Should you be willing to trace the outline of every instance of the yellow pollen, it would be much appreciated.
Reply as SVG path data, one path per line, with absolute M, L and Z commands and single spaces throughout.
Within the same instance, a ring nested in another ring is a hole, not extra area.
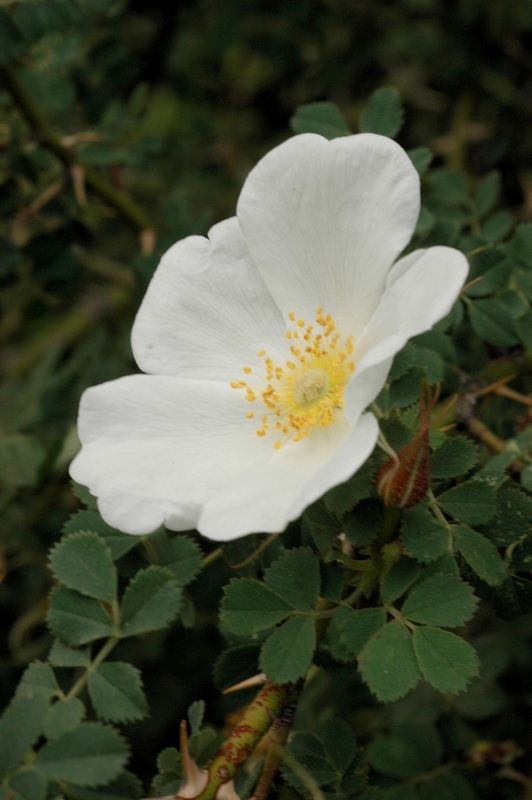
M 287 440 L 300 441 L 310 433 L 314 427 L 322 428 L 334 423 L 337 410 L 343 408 L 345 387 L 355 369 L 354 363 L 350 358 L 354 351 L 353 336 L 342 338 L 330 314 L 324 315 L 320 305 L 316 310 L 316 322 L 322 333 L 314 333 L 314 325 L 307 325 L 303 318 L 297 318 L 293 310 L 287 316 L 293 327 L 285 332 L 286 338 L 292 341 L 288 348 L 294 360 L 287 359 L 283 364 L 276 363 L 261 349 L 257 355 L 264 359 L 264 376 L 262 381 L 255 371 L 256 380 L 252 387 L 244 381 L 231 381 L 231 388 L 244 389 L 246 398 L 249 402 L 262 401 L 264 409 L 260 427 L 255 432 L 258 437 L 263 438 L 272 430 L 284 436 L 273 443 L 274 450 L 279 450 Z M 243 371 L 247 376 L 253 373 L 252 367 L 244 366 Z M 246 417 L 250 420 L 255 416 L 253 412 L 247 412 Z M 297 330 L 301 328 L 301 339 Z

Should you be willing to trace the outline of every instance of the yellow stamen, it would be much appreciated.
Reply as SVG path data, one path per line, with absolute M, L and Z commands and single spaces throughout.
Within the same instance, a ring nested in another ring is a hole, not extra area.
M 273 444 L 275 450 L 279 450 L 287 440 L 300 441 L 310 433 L 313 427 L 326 427 L 334 422 L 336 411 L 344 406 L 344 389 L 356 367 L 350 357 L 354 351 L 352 334 L 344 339 L 336 329 L 336 325 L 330 314 L 324 315 L 321 305 L 316 310 L 316 322 L 322 333 L 314 333 L 314 326 L 306 324 L 303 318 L 297 318 L 292 310 L 287 317 L 296 327 L 286 331 L 286 339 L 299 341 L 288 346 L 294 360 L 287 359 L 283 365 L 277 364 L 261 349 L 258 354 L 264 360 L 264 383 L 250 386 L 244 381 L 231 381 L 231 387 L 245 390 L 245 399 L 251 402 L 262 400 L 266 412 L 261 418 L 262 426 L 256 430 L 256 436 L 263 438 L 271 430 L 282 433 L 285 438 L 276 440 Z M 242 371 L 247 375 L 252 374 L 252 367 L 244 366 Z M 256 415 L 247 411 L 246 418 L 251 419 Z M 301 338 L 297 330 L 301 328 Z

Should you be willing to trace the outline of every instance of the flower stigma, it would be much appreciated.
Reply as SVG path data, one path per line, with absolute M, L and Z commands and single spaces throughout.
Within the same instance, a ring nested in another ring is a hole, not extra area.
M 330 314 L 324 315 L 321 306 L 316 309 L 316 326 L 307 324 L 292 311 L 289 315 L 290 326 L 285 335 L 290 342 L 289 348 L 290 356 L 283 366 L 276 364 L 263 349 L 257 355 L 264 360 L 264 376 L 255 375 L 249 366 L 243 367 L 244 374 L 256 376 L 258 383 L 252 386 L 245 381 L 231 381 L 231 387 L 245 391 L 246 399 L 249 403 L 262 402 L 265 408 L 257 414 L 251 410 L 245 416 L 250 419 L 260 416 L 261 426 L 255 430 L 258 437 L 263 437 L 273 432 L 276 436 L 273 447 L 278 450 L 286 440 L 299 441 L 308 435 L 314 426 L 325 427 L 334 422 L 336 410 L 344 406 L 344 389 L 355 368 L 354 363 L 349 357 L 354 351 L 353 336 L 349 336 L 344 343 Z

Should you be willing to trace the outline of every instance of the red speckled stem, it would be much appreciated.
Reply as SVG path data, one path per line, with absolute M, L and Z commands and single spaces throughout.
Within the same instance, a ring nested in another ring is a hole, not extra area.
M 208 777 L 207 785 L 203 791 L 195 800 L 214 800 L 219 787 L 226 783 L 234 777 L 242 764 L 249 756 L 257 744 L 280 714 L 284 707 L 295 700 L 300 690 L 300 686 L 292 684 L 276 685 L 268 682 L 258 694 L 207 767 Z

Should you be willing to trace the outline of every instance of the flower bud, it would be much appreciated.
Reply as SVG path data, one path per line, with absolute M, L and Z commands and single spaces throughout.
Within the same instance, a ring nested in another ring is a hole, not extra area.
M 412 440 L 393 457 L 387 460 L 382 466 L 377 476 L 376 487 L 385 504 L 406 508 L 413 506 L 421 502 L 429 488 L 430 476 L 430 445 L 429 441 L 430 421 L 430 415 L 438 398 L 439 392 L 432 393 L 428 384 L 424 381 L 419 404 L 419 413 L 420 423 L 418 431 Z

